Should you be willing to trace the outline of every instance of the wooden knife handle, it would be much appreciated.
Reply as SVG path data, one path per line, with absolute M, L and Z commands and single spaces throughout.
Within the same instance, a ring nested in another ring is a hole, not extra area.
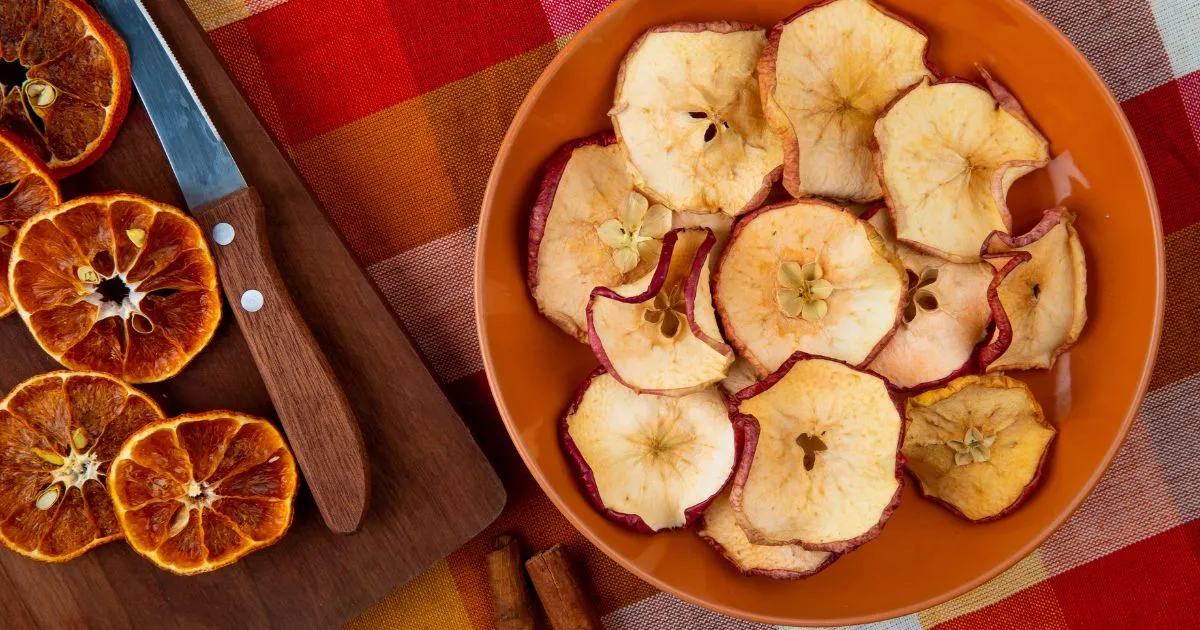
M 364 519 L 369 492 L 369 468 L 362 435 L 347 399 L 318 344 L 294 305 L 270 253 L 263 203 L 254 188 L 247 188 L 192 211 L 211 241 L 223 289 L 255 361 L 295 455 L 327 526 L 336 533 L 352 533 Z

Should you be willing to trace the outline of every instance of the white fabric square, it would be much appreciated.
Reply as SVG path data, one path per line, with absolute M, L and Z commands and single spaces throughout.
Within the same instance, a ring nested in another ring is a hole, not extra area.
M 1179 78 L 1196 71 L 1200 69 L 1200 3 L 1195 0 L 1151 0 L 1150 4 L 1163 41 L 1168 53 L 1175 78 Z

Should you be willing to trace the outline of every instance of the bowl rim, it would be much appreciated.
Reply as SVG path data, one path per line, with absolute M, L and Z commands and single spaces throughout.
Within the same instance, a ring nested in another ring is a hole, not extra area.
M 505 134 L 490 173 L 478 222 L 473 284 L 476 330 L 489 389 L 507 431 L 525 466 L 555 507 L 577 531 L 621 567 L 658 589 L 694 605 L 722 614 L 755 622 L 778 625 L 826 626 L 866 624 L 901 617 L 945 603 L 993 579 L 1032 553 L 1077 511 L 1109 468 L 1124 443 L 1146 395 L 1157 358 L 1161 339 L 1165 301 L 1165 244 L 1160 211 L 1152 178 L 1139 142 L 1119 103 L 1094 67 L 1067 36 L 1031 6 L 1021 0 L 1000 0 L 1016 7 L 1035 25 L 1066 48 L 1086 69 L 1087 79 L 1100 88 L 1108 109 L 1114 113 L 1127 143 L 1133 147 L 1140 181 L 1151 212 L 1151 226 L 1155 236 L 1154 263 L 1157 273 L 1155 280 L 1155 315 L 1151 337 L 1151 348 L 1144 363 L 1135 396 L 1112 443 L 1091 475 L 1063 509 L 1014 553 L 980 575 L 938 595 L 876 614 L 828 618 L 800 618 L 773 616 L 712 603 L 684 591 L 644 571 L 615 550 L 586 526 L 561 500 L 520 439 L 512 418 L 498 393 L 488 333 L 484 325 L 482 295 L 486 238 L 500 172 L 509 159 L 518 129 L 524 126 L 534 103 L 540 98 L 547 84 L 594 30 L 626 10 L 627 6 L 643 0 L 615 0 L 576 32 L 545 68 L 524 98 Z M 803 0 L 804 6 L 820 0 Z

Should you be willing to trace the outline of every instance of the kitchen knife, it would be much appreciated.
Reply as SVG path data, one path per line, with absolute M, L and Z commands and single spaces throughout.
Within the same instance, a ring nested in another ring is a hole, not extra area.
M 289 295 L 269 252 L 264 205 L 256 191 L 249 186 L 163 37 L 140 0 L 94 0 L 98 9 L 126 42 L 130 51 L 132 79 L 177 179 L 189 209 L 209 234 L 223 289 L 254 358 L 290 444 L 327 526 L 336 533 L 350 533 L 358 528 L 364 518 L 369 491 L 369 470 L 362 436 L 347 399 L 327 361 Z

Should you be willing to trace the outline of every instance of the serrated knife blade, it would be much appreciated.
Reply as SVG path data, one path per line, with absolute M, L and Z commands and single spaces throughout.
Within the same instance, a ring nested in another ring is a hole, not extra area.
M 130 51 L 132 78 L 191 212 L 207 233 L 217 264 L 221 285 L 326 526 L 337 534 L 356 531 L 365 517 L 369 491 L 369 470 L 365 446 L 354 412 L 323 351 L 297 309 L 269 251 L 265 206 L 255 189 L 247 184 L 231 153 L 142 0 L 95 0 L 96 7 L 125 41 Z
M 130 51 L 133 82 L 147 111 L 189 207 L 196 208 L 225 197 L 248 186 L 230 152 L 168 45 L 147 11 L 141 0 L 94 0 L 96 7 L 125 40 Z

